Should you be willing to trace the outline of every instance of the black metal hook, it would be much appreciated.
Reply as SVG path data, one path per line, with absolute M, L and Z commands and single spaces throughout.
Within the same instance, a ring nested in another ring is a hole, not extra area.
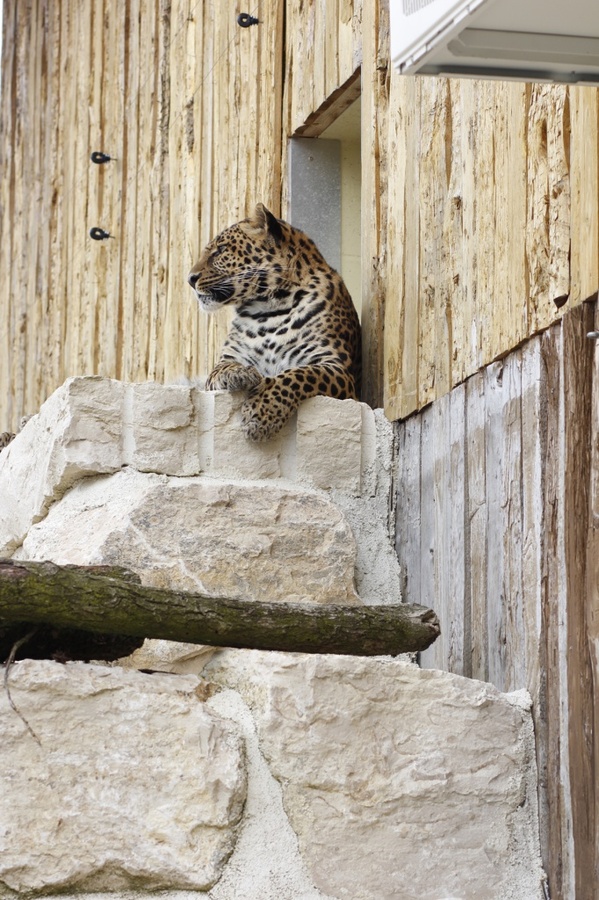
M 91 155 L 91 161 L 96 164 L 100 165 L 108 162 L 112 160 L 112 157 L 105 153 L 98 151 L 94 151 Z
M 237 18 L 237 23 L 240 27 L 247 28 L 253 25 L 259 24 L 259 20 L 251 15 L 247 13 L 240 13 Z
M 101 228 L 97 227 L 93 227 L 90 231 L 89 234 L 92 239 L 97 241 L 101 241 L 110 238 L 111 236 L 110 234 Z

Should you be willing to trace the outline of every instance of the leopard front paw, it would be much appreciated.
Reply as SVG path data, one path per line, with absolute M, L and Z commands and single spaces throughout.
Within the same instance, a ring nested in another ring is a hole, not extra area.
M 243 364 L 232 362 L 218 364 L 209 376 L 206 382 L 206 390 L 246 391 L 256 386 L 262 381 L 262 377 L 256 368 L 252 366 L 243 366 Z
M 262 384 L 252 390 L 248 398 L 241 407 L 242 428 L 246 437 L 253 442 L 265 441 L 275 436 L 284 426 L 294 410 L 293 405 L 286 403 L 277 395 L 275 378 L 264 378 Z

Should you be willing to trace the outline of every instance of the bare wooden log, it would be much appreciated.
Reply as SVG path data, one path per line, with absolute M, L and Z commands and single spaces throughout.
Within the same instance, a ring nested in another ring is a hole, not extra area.
M 441 628 L 433 610 L 417 605 L 373 606 L 317 605 L 292 603 L 261 603 L 221 598 L 210 598 L 199 594 L 142 586 L 136 577 L 120 568 L 61 566 L 48 562 L 0 560 L 0 638 L 14 628 L 38 624 L 60 629 L 75 629 L 101 635 L 109 634 L 135 638 L 154 638 L 219 646 L 298 652 L 345 654 L 362 656 L 393 655 L 425 649 L 438 637 Z

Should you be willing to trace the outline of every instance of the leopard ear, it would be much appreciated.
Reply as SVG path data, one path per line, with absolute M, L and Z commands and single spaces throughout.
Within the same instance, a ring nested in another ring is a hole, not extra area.
M 283 232 L 277 219 L 262 203 L 258 203 L 255 210 L 254 220 L 257 226 L 263 231 L 269 234 L 275 241 L 279 245 L 283 242 Z

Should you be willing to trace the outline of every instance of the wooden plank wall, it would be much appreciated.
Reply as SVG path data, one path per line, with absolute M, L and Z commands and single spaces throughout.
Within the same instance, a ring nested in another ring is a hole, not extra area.
M 228 2 L 200 3 L 195 0 L 134 0 L 124 5 L 112 0 L 4 0 L 3 83 L 0 128 L 4 138 L 0 147 L 0 252 L 1 256 L 0 317 L 8 325 L 0 330 L 0 417 L 2 428 L 15 427 L 21 414 L 33 411 L 68 375 L 97 373 L 130 380 L 175 379 L 207 372 L 227 330 L 227 317 L 200 317 L 185 275 L 201 247 L 216 231 L 247 213 L 259 199 L 279 212 L 282 128 L 283 0 L 271 0 L 260 7 L 260 26 L 243 29 L 236 24 L 237 11 Z M 117 159 L 104 166 L 91 165 L 89 155 L 101 149 Z M 88 238 L 91 226 L 106 228 L 113 237 L 99 244 Z
M 315 136 L 328 124 L 324 115 L 339 88 L 349 81 L 362 63 L 362 0 L 316 0 L 302 3 L 288 2 L 286 8 L 284 94 L 283 128 L 287 137 L 294 135 Z M 317 122 L 315 130 L 307 131 L 306 126 Z
M 404 599 L 433 606 L 441 619 L 442 637 L 422 657 L 422 664 L 489 681 L 505 692 L 527 687 L 533 698 L 540 782 L 542 847 L 552 898 L 594 898 L 599 868 L 598 766 L 599 738 L 595 724 L 599 719 L 597 525 L 599 362 L 594 362 L 594 347 L 585 334 L 593 328 L 593 304 L 584 304 L 567 313 L 562 320 L 498 362 L 493 363 L 398 426 L 400 467 L 397 491 L 397 549 L 404 575 Z
M 598 290 L 599 280 L 599 110 L 597 89 L 399 77 L 388 66 L 388 2 L 363 4 L 361 0 L 272 1 L 259 6 L 260 25 L 241 30 L 236 23 L 237 10 L 223 0 L 205 4 L 192 0 L 134 0 L 123 7 L 114 1 L 5 0 L 1 130 L 10 137 L 0 149 L 1 258 L 0 313 L 9 326 L 0 336 L 0 423 L 13 427 L 22 413 L 32 411 L 69 374 L 95 372 L 127 379 L 168 379 L 205 373 L 211 366 L 227 329 L 228 317 L 199 317 L 184 275 L 198 249 L 220 228 L 248 212 L 258 199 L 286 211 L 286 139 L 293 134 L 317 135 L 356 95 L 361 74 L 363 122 L 362 247 L 365 398 L 396 420 L 422 408 Z M 89 152 L 103 148 L 117 159 L 103 168 L 90 165 Z M 87 237 L 92 224 L 108 229 L 114 237 L 98 245 Z M 569 298 L 560 312 L 553 301 Z
M 390 73 L 388 120 L 387 213 L 388 229 L 386 291 L 384 319 L 384 406 L 390 419 L 402 418 L 438 398 L 473 373 L 549 325 L 570 308 L 597 293 L 599 286 L 599 218 L 598 89 L 434 78 L 409 79 Z

